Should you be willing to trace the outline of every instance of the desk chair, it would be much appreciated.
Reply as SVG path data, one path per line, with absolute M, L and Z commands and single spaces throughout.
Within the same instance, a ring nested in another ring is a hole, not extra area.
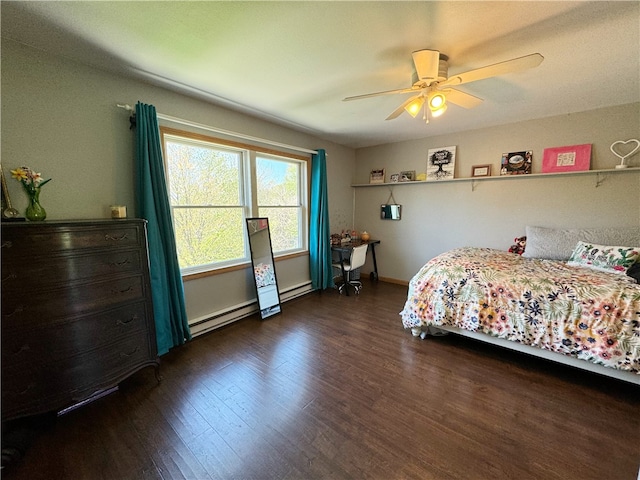
M 348 262 L 344 261 L 340 263 L 334 263 L 333 266 L 341 270 L 341 272 L 346 273 L 346 282 L 344 282 L 338 286 L 339 292 L 342 294 L 343 289 L 347 288 L 352 285 L 357 295 L 362 287 L 361 281 L 351 279 L 351 275 L 353 271 L 363 266 L 366 260 L 366 256 L 368 247 L 368 244 L 364 244 L 353 248 Z

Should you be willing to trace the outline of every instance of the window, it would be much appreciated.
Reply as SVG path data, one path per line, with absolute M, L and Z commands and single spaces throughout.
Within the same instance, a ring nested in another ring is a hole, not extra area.
M 273 253 L 300 250 L 304 245 L 303 237 L 306 232 L 303 208 L 301 185 L 301 163 L 279 158 L 260 156 L 256 157 L 256 184 L 258 212 L 257 217 L 269 217 Z
M 164 149 L 169 200 L 174 224 L 179 265 L 183 274 L 198 273 L 250 262 L 246 233 L 245 219 L 258 216 L 269 217 L 273 249 L 276 256 L 301 252 L 307 249 L 307 159 L 280 153 L 258 151 L 254 147 L 232 143 L 192 133 L 161 127 Z

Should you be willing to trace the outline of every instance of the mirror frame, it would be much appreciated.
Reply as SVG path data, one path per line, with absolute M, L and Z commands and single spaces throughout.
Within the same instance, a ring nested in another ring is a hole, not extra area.
M 256 291 L 257 301 L 260 313 L 262 319 L 281 313 L 281 302 L 278 285 L 269 227 L 269 221 L 267 217 L 254 217 L 246 219 L 247 235 L 250 251 L 252 267 L 252 274 Z M 255 268 L 261 265 L 270 267 L 273 277 L 273 282 L 263 285 L 260 276 Z M 259 239 L 255 235 L 261 235 L 261 244 L 256 243 Z M 270 260 L 270 264 L 264 262 Z

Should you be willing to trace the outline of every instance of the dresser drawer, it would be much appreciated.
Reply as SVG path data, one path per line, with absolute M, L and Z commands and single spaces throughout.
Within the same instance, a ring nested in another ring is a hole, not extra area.
M 31 290 L 27 289 L 23 290 L 21 295 L 8 295 L 4 292 L 1 308 L 3 331 L 5 326 L 12 328 L 33 328 L 56 318 L 61 318 L 94 312 L 142 299 L 149 294 L 144 276 L 140 274 L 131 276 L 119 277 L 88 283 L 77 283 L 64 287 L 44 288 Z
M 15 322 L 2 326 L 2 362 L 3 368 L 10 366 L 29 365 L 34 366 L 45 365 L 117 342 L 121 339 L 147 330 L 148 307 L 145 300 L 114 309 L 77 317 L 42 322 L 32 328 L 28 328 Z
M 90 352 L 34 369 L 18 367 L 2 367 L 2 416 L 6 418 L 18 416 L 20 412 L 42 412 L 61 409 L 83 400 L 100 390 L 114 386 L 134 371 L 144 366 L 153 364 L 153 350 L 145 333 L 139 333 L 119 342 L 105 346 Z
M 142 272 L 144 267 L 141 251 L 137 249 L 111 252 L 90 253 L 81 255 L 63 255 L 51 256 L 40 261 L 24 262 L 24 259 L 13 256 L 3 255 L 2 262 L 2 291 L 13 295 L 24 290 L 25 284 L 30 284 L 39 288 L 59 283 L 63 280 L 66 282 L 104 277 L 116 274 Z
M 115 222 L 99 225 L 68 226 L 70 224 L 50 225 L 10 225 L 5 228 L 3 224 L 1 247 L 3 257 L 8 254 L 19 256 L 47 255 L 60 252 L 80 251 L 86 249 L 110 249 L 128 247 L 139 247 L 143 245 L 144 235 L 139 224 L 131 223 L 121 223 Z M 25 236 L 25 226 L 29 228 Z

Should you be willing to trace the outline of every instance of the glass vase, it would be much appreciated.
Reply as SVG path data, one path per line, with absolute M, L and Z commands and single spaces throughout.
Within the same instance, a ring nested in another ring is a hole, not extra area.
M 29 204 L 26 210 L 25 215 L 28 220 L 33 221 L 41 221 L 45 220 L 46 216 L 46 211 L 41 205 L 39 201 L 40 188 L 36 188 L 31 192 L 29 192 Z

